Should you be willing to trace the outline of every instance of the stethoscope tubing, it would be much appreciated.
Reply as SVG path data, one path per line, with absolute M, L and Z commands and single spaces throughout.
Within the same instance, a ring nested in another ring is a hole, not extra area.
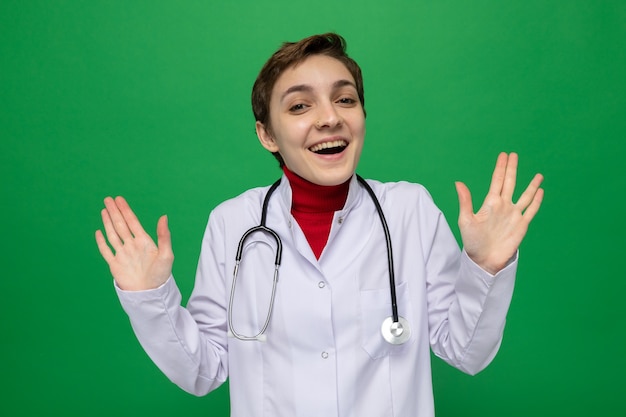
M 279 276 L 278 273 L 282 258 L 282 241 L 276 232 L 266 226 L 267 210 L 270 196 L 279 185 L 282 180 L 278 180 L 271 186 L 266 195 L 263 204 L 260 224 L 247 230 L 241 237 L 236 254 L 232 285 L 229 302 L 228 320 L 229 330 L 232 335 L 238 339 L 243 340 L 261 340 L 271 320 L 275 298 L 275 294 Z M 249 236 L 257 232 L 262 232 L 270 234 L 274 239 L 276 243 L 276 254 L 271 297 L 267 315 L 264 324 L 258 333 L 253 336 L 248 336 L 240 334 L 234 330 L 232 315 L 234 298 L 239 266 L 242 258 L 244 243 Z
M 278 234 L 266 225 L 268 207 L 271 196 L 281 182 L 281 178 L 269 188 L 263 201 L 260 224 L 247 230 L 240 239 L 237 250 L 228 310 L 228 321 L 229 333 L 240 340 L 265 340 L 265 333 L 270 323 L 274 304 L 278 277 L 278 271 L 282 257 L 282 242 Z M 234 298 L 239 266 L 242 258 L 244 245 L 247 238 L 255 232 L 267 233 L 273 237 L 277 245 L 276 252 L 274 273 L 270 303 L 265 321 L 259 332 L 253 336 L 242 335 L 235 331 L 232 317 Z M 410 336 L 410 330 L 407 320 L 399 316 L 398 311 L 392 248 L 390 233 L 382 208 L 374 192 L 367 182 L 360 176 L 356 175 L 358 181 L 369 194 L 379 216 L 385 237 L 387 254 L 392 315 L 384 321 L 381 330 L 385 339 L 392 344 L 401 344 L 407 341 Z
M 395 271 L 393 263 L 393 256 L 390 233 L 382 208 L 372 189 L 366 181 L 361 176 L 357 175 L 357 179 L 369 194 L 374 204 L 379 215 L 382 226 L 385 236 L 387 251 L 387 255 L 389 276 L 390 294 L 392 310 L 392 319 L 394 323 L 397 323 L 399 318 L 397 303 L 397 297 L 395 283 Z

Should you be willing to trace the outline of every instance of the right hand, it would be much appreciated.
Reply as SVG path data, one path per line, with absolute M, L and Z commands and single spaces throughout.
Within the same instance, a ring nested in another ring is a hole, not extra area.
M 171 274 L 174 257 L 171 244 L 171 237 L 167 222 L 167 216 L 162 216 L 158 221 L 157 227 L 158 247 L 146 232 L 124 198 L 120 197 L 112 198 L 107 196 L 104 200 L 105 208 L 101 213 L 106 235 L 106 240 L 101 230 L 96 230 L 95 237 L 100 253 L 108 264 L 111 272 L 119 288 L 129 291 L 136 291 L 154 289 L 159 287 L 167 281 Z M 107 239 L 111 246 L 107 245 Z

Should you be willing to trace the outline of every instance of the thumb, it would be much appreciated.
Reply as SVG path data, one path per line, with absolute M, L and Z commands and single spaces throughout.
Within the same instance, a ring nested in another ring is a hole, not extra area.
M 173 254 L 171 240 L 171 236 L 170 231 L 168 225 L 168 220 L 167 215 L 164 215 L 159 218 L 157 225 L 157 236 L 158 242 L 159 252 L 165 254 Z
M 464 183 L 457 181 L 455 184 L 459 202 L 459 221 L 464 218 L 473 215 L 473 207 L 471 195 L 470 191 Z

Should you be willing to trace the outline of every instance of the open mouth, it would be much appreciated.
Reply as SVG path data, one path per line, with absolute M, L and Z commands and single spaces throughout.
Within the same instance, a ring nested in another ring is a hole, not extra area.
M 313 146 L 308 149 L 317 154 L 324 155 L 328 155 L 340 153 L 346 148 L 348 144 L 345 140 L 337 140 L 335 141 L 325 142 Z

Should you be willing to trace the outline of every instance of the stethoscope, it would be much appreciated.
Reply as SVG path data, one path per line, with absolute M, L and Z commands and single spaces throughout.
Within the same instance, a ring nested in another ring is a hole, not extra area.
M 266 225 L 267 211 L 269 199 L 282 180 L 278 180 L 269 189 L 265 197 L 262 207 L 261 220 L 259 225 L 251 228 L 242 235 L 237 249 L 228 309 L 228 318 L 229 334 L 240 340 L 247 341 L 255 340 L 266 341 L 265 333 L 270 323 L 274 304 L 278 277 L 278 272 L 282 255 L 282 242 L 277 233 Z M 239 266 L 241 262 L 243 250 L 246 239 L 256 232 L 261 232 L 270 235 L 276 241 L 276 251 L 272 290 L 267 314 L 264 324 L 256 335 L 252 336 L 242 335 L 234 329 L 232 313 L 234 297 Z M 369 194 L 375 206 L 380 219 L 385 236 L 387 253 L 391 304 L 392 315 L 384 320 L 381 326 L 381 334 L 388 343 L 395 345 L 402 344 L 409 340 L 411 332 L 408 322 L 404 317 L 399 316 L 398 312 L 391 240 L 387 223 L 379 202 L 369 184 L 357 174 L 357 179 Z

